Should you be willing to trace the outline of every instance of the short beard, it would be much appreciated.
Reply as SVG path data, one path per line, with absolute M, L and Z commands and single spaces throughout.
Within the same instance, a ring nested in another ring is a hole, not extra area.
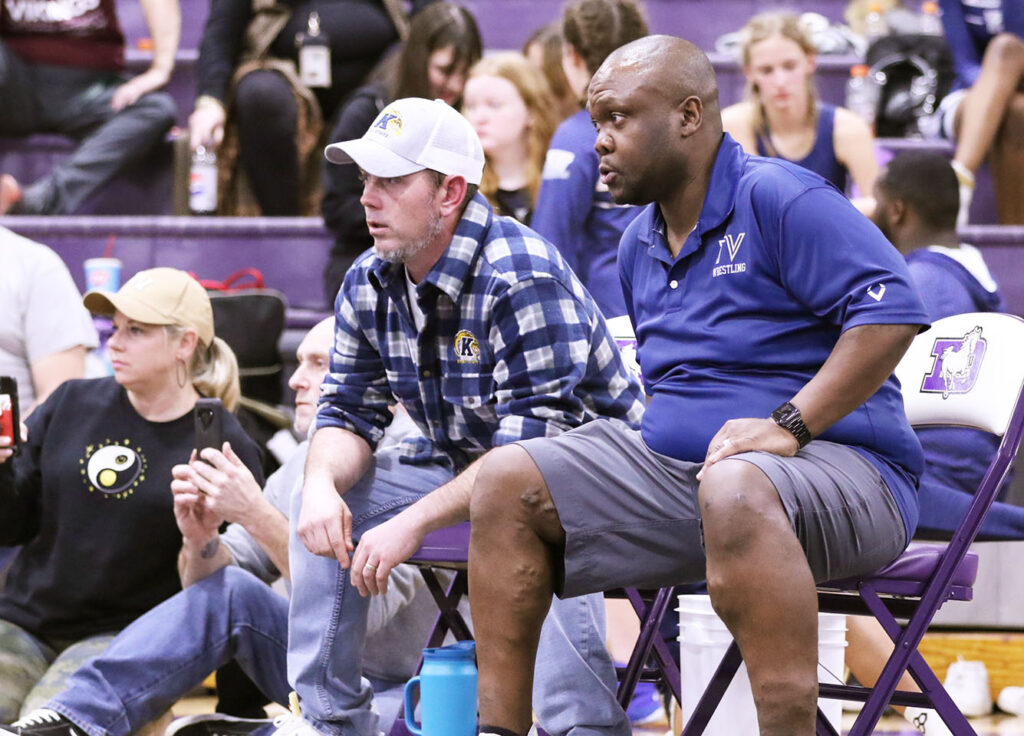
M 406 244 L 396 249 L 390 249 L 385 252 L 374 245 L 373 252 L 381 260 L 391 263 L 405 263 L 431 245 L 443 230 L 443 219 L 439 213 L 433 213 L 428 224 L 427 232 L 423 238 Z

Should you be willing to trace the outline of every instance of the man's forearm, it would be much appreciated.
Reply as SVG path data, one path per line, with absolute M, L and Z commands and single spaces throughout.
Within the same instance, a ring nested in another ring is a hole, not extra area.
M 250 518 L 242 524 L 245 529 L 268 556 L 274 565 L 283 577 L 290 580 L 288 548 L 289 540 L 289 523 L 286 517 L 269 503 L 263 502 Z
M 311 481 L 318 480 L 322 481 L 329 480 L 337 491 L 342 494 L 357 483 L 369 469 L 372 456 L 372 452 L 368 443 L 354 432 L 334 427 L 326 427 L 318 430 L 311 440 L 305 468 L 305 487 L 309 486 Z
M 479 458 L 457 476 L 419 500 L 406 511 L 415 521 L 418 527 L 427 533 L 469 520 L 470 504 L 473 486 L 482 458 Z
M 163 72 L 169 76 L 173 70 L 180 38 L 181 24 L 181 14 L 178 0 L 142 0 L 143 9 L 152 38 L 154 57 L 150 69 Z
M 892 373 L 919 330 L 919 325 L 862 325 L 850 329 L 842 334 L 822 368 L 791 400 L 800 409 L 803 420 L 812 436 L 819 435 L 870 398 Z
M 218 533 L 204 543 L 191 543 L 185 540 L 179 553 L 178 564 L 179 575 L 183 588 L 187 587 L 228 565 L 232 564 L 232 556 L 226 547 L 220 543 L 220 537 Z

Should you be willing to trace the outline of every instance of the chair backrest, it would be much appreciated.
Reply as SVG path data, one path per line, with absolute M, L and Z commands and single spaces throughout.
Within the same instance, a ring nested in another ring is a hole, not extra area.
M 642 373 L 638 360 L 637 341 L 630 318 L 626 314 L 606 320 L 610 332 L 620 350 L 625 367 L 630 371 L 642 382 Z
M 966 515 L 957 528 L 933 577 L 934 588 L 924 598 L 935 597 L 934 608 L 941 604 L 937 600 L 973 542 L 1015 459 L 1024 433 L 1024 319 L 1002 313 L 966 313 L 945 318 L 934 323 L 931 330 L 917 337 L 898 366 L 896 374 L 902 385 L 905 410 L 912 426 L 961 425 L 990 432 L 1001 437 L 1002 441 L 969 505 Z
M 956 425 L 974 427 L 1002 437 L 1007 432 L 1024 383 L 1024 319 L 1002 313 L 967 313 L 941 319 L 916 338 L 896 369 L 896 375 L 901 384 L 905 409 L 910 423 L 915 426 L 940 425 Z

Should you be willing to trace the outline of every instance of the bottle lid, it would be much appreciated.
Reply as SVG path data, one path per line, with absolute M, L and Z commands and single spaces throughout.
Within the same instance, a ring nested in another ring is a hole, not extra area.
M 867 76 L 869 71 L 869 67 L 865 64 L 856 64 L 851 67 L 850 72 L 850 76 L 858 78 Z
M 875 0 L 868 4 L 867 8 L 869 12 L 878 13 L 882 13 L 882 3 Z
M 930 15 L 937 15 L 939 10 L 937 2 L 933 0 L 926 0 L 922 4 L 921 8 L 923 13 Z

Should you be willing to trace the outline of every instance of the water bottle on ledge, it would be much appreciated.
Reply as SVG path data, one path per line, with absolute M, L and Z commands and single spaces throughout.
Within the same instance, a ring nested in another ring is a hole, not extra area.
M 865 64 L 859 64 L 851 67 L 846 93 L 846 107 L 859 116 L 872 127 L 874 127 L 879 97 L 879 89 L 877 84 L 870 74 L 869 67 Z
M 880 2 L 876 1 L 869 3 L 864 20 L 864 34 L 869 44 L 881 37 L 888 35 L 890 31 L 889 24 L 882 6 Z
M 192 152 L 189 180 L 189 209 L 193 214 L 202 215 L 215 214 L 217 206 L 217 161 L 216 152 L 201 145 Z
M 921 12 L 920 29 L 921 33 L 928 35 L 942 36 L 944 32 L 939 7 L 935 0 L 926 0 L 922 3 Z

